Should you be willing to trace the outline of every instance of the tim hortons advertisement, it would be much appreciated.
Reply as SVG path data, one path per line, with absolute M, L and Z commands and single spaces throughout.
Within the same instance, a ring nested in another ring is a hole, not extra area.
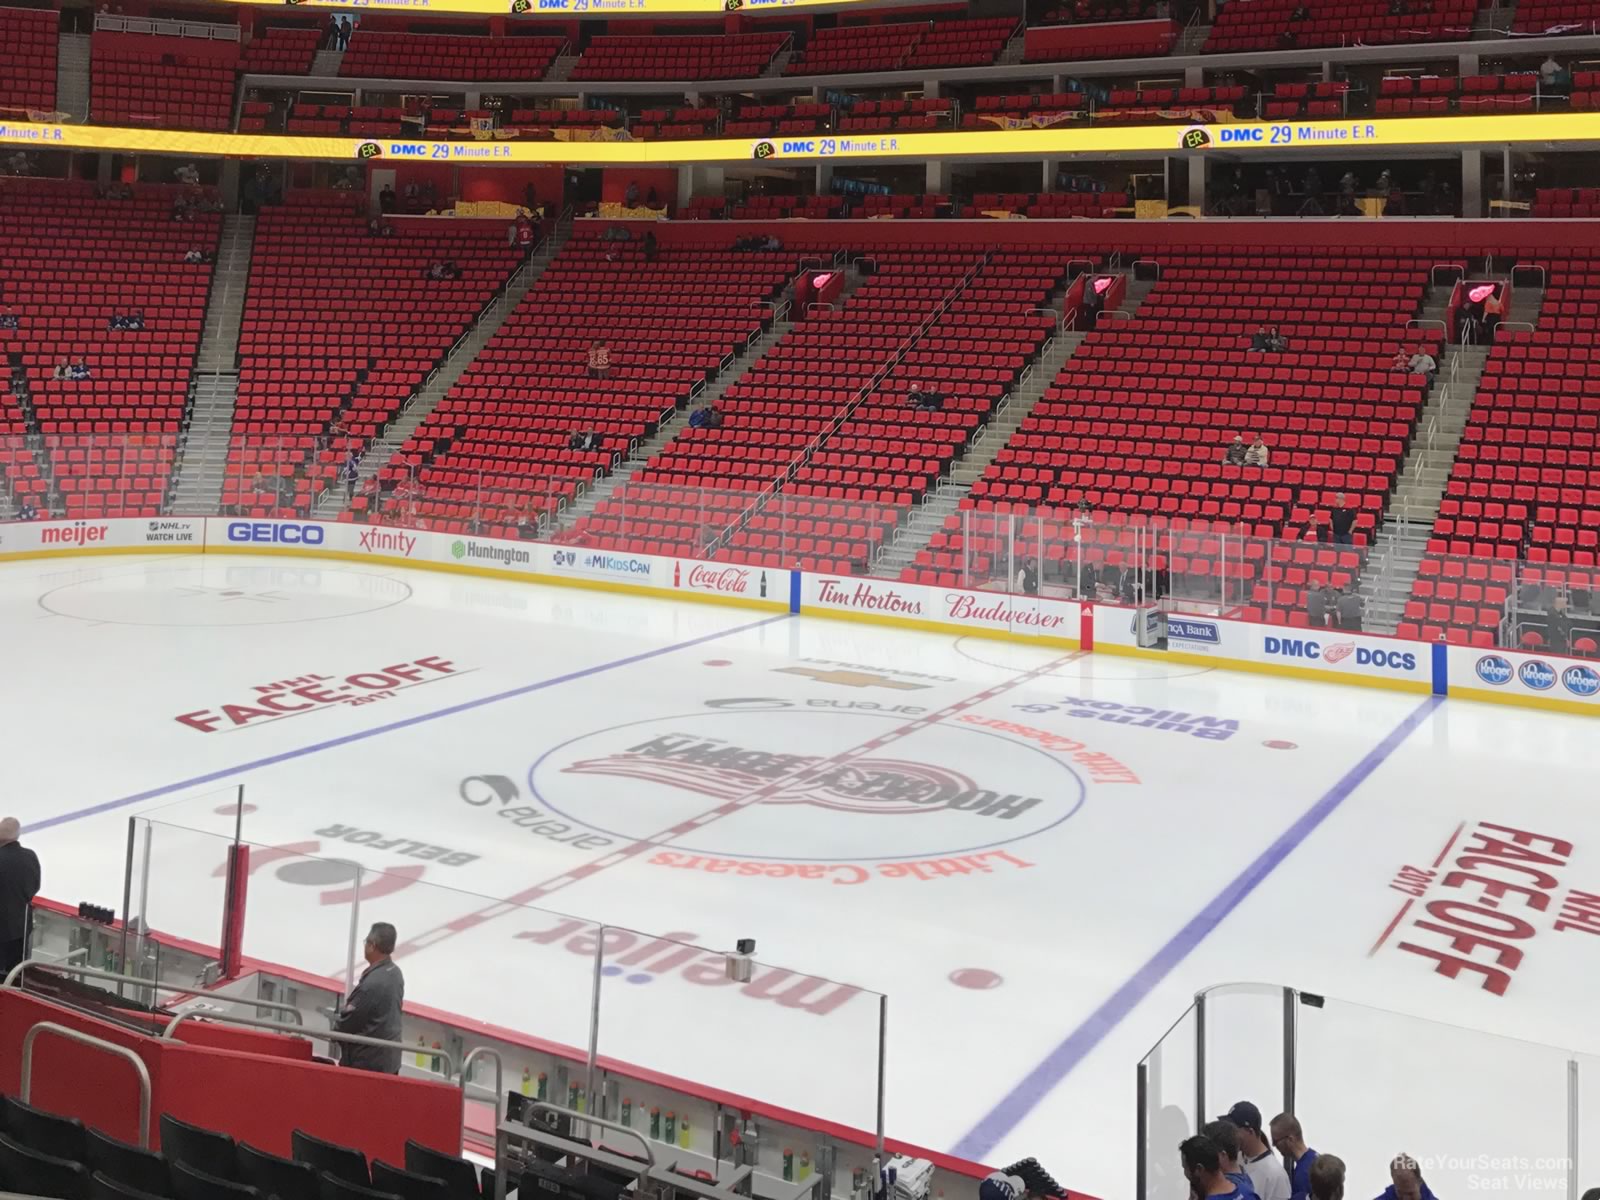
M 157 517 L 153 518 L 109 518 L 77 520 L 14 522 L 0 523 L 0 557 L 11 554 L 54 553 L 70 554 L 115 549 L 135 550 L 150 547 L 199 550 L 204 547 L 205 523 L 201 518 Z
M 1080 609 L 1077 602 L 902 583 L 897 581 L 807 574 L 802 590 L 804 608 L 929 623 L 960 629 L 1002 631 L 1076 642 L 1079 631 Z

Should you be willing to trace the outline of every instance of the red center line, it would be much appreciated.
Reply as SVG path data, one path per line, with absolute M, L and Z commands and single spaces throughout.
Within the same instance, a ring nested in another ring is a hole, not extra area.
M 820 770 L 846 765 L 910 735 L 1043 676 L 1083 656 L 1082 651 L 1073 651 L 929 714 L 925 714 L 865 742 L 780 776 L 752 791 L 607 854 L 591 862 L 581 864 L 475 913 L 460 917 L 419 935 L 396 949 L 397 956 L 423 948 L 534 903 L 554 893 L 671 842 L 675 838 L 701 828 L 775 796 L 790 785 Z
M 1369 951 L 1368 957 L 1373 956 L 1386 942 L 1415 902 L 1415 898 L 1407 900 Z M 1451 851 L 1466 825 L 1464 819 L 1457 827 L 1432 863 L 1432 869 L 1437 870 Z

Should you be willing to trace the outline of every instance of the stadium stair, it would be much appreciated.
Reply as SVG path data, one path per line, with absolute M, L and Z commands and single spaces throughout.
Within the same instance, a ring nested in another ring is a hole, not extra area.
M 224 217 L 193 386 L 185 436 L 178 463 L 171 511 L 181 515 L 204 515 L 216 512 L 223 486 L 239 381 L 237 352 L 254 242 L 255 217 L 232 213 Z
M 68 113 L 73 120 L 81 122 L 88 120 L 90 89 L 90 36 L 85 34 L 71 34 L 63 32 L 60 36 L 57 51 L 56 109 Z
M 608 474 L 583 491 L 563 514 L 558 527 L 561 532 L 569 531 L 584 518 L 594 516 L 598 506 L 608 499 L 680 433 L 691 409 L 715 404 L 730 387 L 740 382 L 770 348 L 793 329 L 792 308 L 794 295 L 792 282 L 782 293 L 775 309 L 776 316 L 769 327 L 740 352 L 733 367 L 720 373 L 705 385 L 704 390 L 693 395 L 688 406 L 677 410 Z M 859 285 L 861 277 L 852 270 L 846 294 Z
M 564 82 L 570 80 L 573 71 L 581 56 L 578 52 L 571 52 L 558 55 L 545 76 L 544 82 Z
M 339 75 L 344 52 L 340 50 L 326 49 L 318 50 L 314 56 L 310 72 L 311 77 L 335 77 Z
M 435 371 L 429 375 L 370 446 L 361 460 L 359 487 L 364 488 L 384 468 L 441 401 L 506 320 L 563 247 L 572 232 L 572 216 L 568 210 L 523 266 L 511 275 L 502 293 L 493 301 Z M 329 488 L 319 497 L 313 514 L 320 519 L 334 519 L 349 507 L 345 488 Z
M 877 577 L 898 579 L 905 568 L 912 566 L 917 555 L 956 512 L 976 480 L 982 477 L 1002 447 L 1006 446 L 1083 340 L 1083 333 L 1062 330 L 1045 346 L 1039 358 L 1031 365 L 991 421 L 981 427 L 970 446 L 951 471 L 901 525 L 873 563 L 870 573 Z

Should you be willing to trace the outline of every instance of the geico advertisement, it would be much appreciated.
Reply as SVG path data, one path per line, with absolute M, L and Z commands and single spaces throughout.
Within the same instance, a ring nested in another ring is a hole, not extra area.
M 1600 140 L 1600 112 L 1220 125 L 1027 129 L 660 141 L 565 142 L 480 139 L 468 142 L 222 133 L 0 121 L 0 145 L 228 157 L 261 157 L 524 164 L 677 164 L 776 161 L 967 158 L 991 155 L 1144 152 L 1182 153 L 1274 151 L 1303 148 L 1495 144 L 1511 142 Z

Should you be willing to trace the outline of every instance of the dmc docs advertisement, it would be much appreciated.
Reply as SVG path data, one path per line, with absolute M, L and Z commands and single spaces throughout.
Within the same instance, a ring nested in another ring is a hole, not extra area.
M 1335 681 L 1340 677 L 1415 683 L 1421 691 L 1433 685 L 1431 648 L 1418 642 L 1384 637 L 1348 633 L 1338 630 L 1273 626 L 1194 615 L 1169 614 L 1167 618 L 1167 652 L 1324 673 Z M 1120 607 L 1095 606 L 1095 645 L 1137 646 L 1134 610 Z
M 1600 668 L 1593 664 L 1562 657 L 1523 653 L 1507 650 L 1451 646 L 1448 651 L 1448 666 L 1451 691 L 1476 692 L 1488 700 L 1503 696 L 1523 698 L 1534 701 L 1561 701 L 1571 705 L 1593 704 L 1600 713 Z
M 802 610 L 828 610 L 871 618 L 878 617 L 942 625 L 961 630 L 1001 631 L 1076 644 L 1080 633 L 1081 606 L 1074 601 L 908 584 L 890 580 L 806 574 L 802 588 Z
M 102 550 L 139 550 L 149 548 L 176 550 L 201 550 L 204 544 L 205 520 L 198 518 L 157 517 L 153 518 L 112 518 L 92 520 L 15 522 L 0 524 L 0 555 L 51 553 L 74 554 Z

